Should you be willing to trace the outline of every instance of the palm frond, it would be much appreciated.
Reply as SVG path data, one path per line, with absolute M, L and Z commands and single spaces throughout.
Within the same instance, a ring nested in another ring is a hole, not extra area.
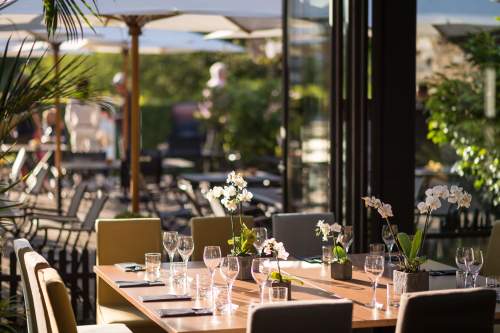
M 68 39 L 74 39 L 83 33 L 83 23 L 92 29 L 93 29 L 83 9 L 81 8 L 86 8 L 91 14 L 97 17 L 98 15 L 98 10 L 96 0 L 43 0 L 44 14 L 44 18 L 49 36 L 53 35 L 57 30 L 61 22 L 66 32 Z
M 19 0 L 0 0 L 0 11 L 4 9 L 18 1 Z

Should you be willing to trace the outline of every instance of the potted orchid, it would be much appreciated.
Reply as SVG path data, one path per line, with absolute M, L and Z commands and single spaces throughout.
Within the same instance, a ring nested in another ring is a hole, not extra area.
M 240 269 L 236 279 L 245 280 L 251 280 L 251 264 L 253 257 L 253 244 L 255 240 L 255 234 L 243 221 L 242 215 L 243 203 L 252 201 L 253 194 L 246 189 L 247 183 L 241 174 L 233 171 L 229 173 L 226 181 L 227 185 L 223 187 L 216 186 L 209 190 L 206 196 L 208 200 L 218 199 L 224 207 L 229 213 L 231 225 L 231 238 L 227 241 L 231 248 L 231 255 L 238 257 Z M 239 235 L 235 231 L 235 215 L 238 215 L 239 229 Z
M 269 278 L 272 286 L 277 286 L 284 287 L 288 288 L 288 300 L 291 300 L 291 283 L 295 282 L 299 284 L 303 284 L 301 281 L 291 276 L 283 274 L 279 265 L 280 260 L 287 260 L 289 255 L 284 246 L 282 242 L 277 242 L 273 237 L 264 241 L 263 247 L 263 251 L 265 255 L 269 256 L 276 257 L 277 269 L 269 274 Z
M 333 238 L 334 242 L 332 250 L 333 258 L 331 265 L 331 278 L 338 280 L 352 280 L 352 263 L 349 258 L 346 250 L 342 244 L 341 240 L 342 238 L 342 226 L 337 223 L 331 225 L 322 220 L 318 220 L 315 231 L 317 236 L 321 236 L 323 241 L 327 242 L 329 238 Z
M 379 199 L 374 197 L 363 197 L 366 207 L 376 209 L 380 216 L 384 219 L 393 235 L 395 242 L 400 254 L 401 258 L 398 269 L 393 272 L 393 281 L 395 289 L 398 293 L 421 291 L 429 290 L 429 272 L 422 270 L 421 265 L 426 261 L 426 257 L 421 254 L 421 253 L 433 212 L 442 206 L 442 200 L 446 200 L 451 204 L 456 204 L 458 208 L 469 208 L 471 202 L 472 196 L 460 187 L 454 185 L 449 188 L 443 185 L 439 185 L 425 191 L 426 199 L 417 205 L 418 212 L 426 216 L 423 230 L 417 229 L 414 236 L 410 236 L 405 233 L 401 232 L 395 235 L 393 230 L 390 226 L 389 218 L 393 216 L 391 205 L 384 203 Z

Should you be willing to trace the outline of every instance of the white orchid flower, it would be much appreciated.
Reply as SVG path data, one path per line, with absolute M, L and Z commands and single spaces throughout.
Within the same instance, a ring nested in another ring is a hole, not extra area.
M 391 204 L 382 204 L 377 210 L 379 214 L 380 214 L 382 218 L 386 219 L 393 216 Z
M 333 223 L 335 224 L 331 225 L 330 230 L 333 232 L 340 233 L 342 230 L 342 226 L 338 223 Z

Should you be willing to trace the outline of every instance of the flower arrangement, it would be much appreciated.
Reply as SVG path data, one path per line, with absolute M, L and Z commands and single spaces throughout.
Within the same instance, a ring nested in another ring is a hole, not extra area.
M 376 209 L 379 214 L 386 222 L 395 240 L 395 243 L 403 259 L 400 263 L 400 270 L 409 273 L 415 273 L 420 271 L 420 266 L 426 261 L 426 257 L 420 255 L 421 250 L 427 234 L 431 215 L 433 211 L 441 207 L 441 200 L 446 200 L 452 204 L 457 204 L 457 208 L 469 208 L 471 202 L 472 196 L 460 187 L 453 185 L 449 190 L 447 186 L 439 185 L 425 191 L 426 199 L 418 204 L 417 208 L 421 214 L 426 214 L 426 218 L 423 230 L 417 229 L 412 239 L 408 234 L 401 232 L 395 235 L 390 225 L 389 218 L 393 216 L 392 208 L 390 204 L 384 203 L 379 199 L 375 197 L 363 197 L 365 207 Z
M 228 174 L 226 181 L 227 185 L 223 187 L 219 186 L 215 186 L 207 192 L 206 196 L 208 200 L 220 200 L 221 203 L 229 213 L 231 222 L 231 226 L 232 238 L 228 240 L 228 244 L 232 246 L 231 254 L 235 256 L 245 256 L 249 255 L 253 248 L 255 237 L 254 233 L 251 229 L 247 227 L 242 218 L 242 208 L 244 202 L 250 202 L 254 195 L 246 189 L 247 183 L 241 174 L 233 171 Z M 234 215 L 238 212 L 239 214 L 240 230 L 241 228 L 240 235 L 235 235 L 234 222 Z
M 275 241 L 275 238 L 271 238 L 264 241 L 263 247 L 263 251 L 265 255 L 271 256 L 276 258 L 278 271 L 271 272 L 269 276 L 270 280 L 275 281 L 282 283 L 288 283 L 294 281 L 302 285 L 302 281 L 296 279 L 288 275 L 282 274 L 279 263 L 280 259 L 283 260 L 287 260 L 290 254 L 286 250 L 282 242 Z
M 316 226 L 315 231 L 316 235 L 321 236 L 323 241 L 327 242 L 329 238 L 333 238 L 335 243 L 333 247 L 333 262 L 344 264 L 350 263 L 347 253 L 343 246 L 341 242 L 342 232 L 342 226 L 337 223 L 331 225 L 327 223 L 323 220 L 319 220 Z

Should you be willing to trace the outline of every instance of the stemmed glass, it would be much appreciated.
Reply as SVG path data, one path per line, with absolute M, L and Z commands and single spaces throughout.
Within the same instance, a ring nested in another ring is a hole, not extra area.
M 194 244 L 193 237 L 191 236 L 187 236 L 183 235 L 178 237 L 178 251 L 183 260 L 186 264 L 186 266 L 189 259 L 189 258 L 192 254 L 194 249 Z
M 377 308 L 378 306 L 376 299 L 376 291 L 378 280 L 382 275 L 384 270 L 384 257 L 379 255 L 368 255 L 365 259 L 364 270 L 372 282 L 373 293 L 371 302 L 366 305 L 372 308 Z
M 458 269 L 464 272 L 467 272 L 467 268 L 465 262 L 465 254 L 466 248 L 462 247 L 458 247 L 456 251 L 455 261 Z
M 232 314 L 232 290 L 233 284 L 239 272 L 239 265 L 238 258 L 234 256 L 228 256 L 221 259 L 220 272 L 227 284 L 228 288 L 227 300 L 228 304 L 227 312 Z
M 170 262 L 170 271 L 172 274 L 172 266 L 174 259 L 175 254 L 177 250 L 178 244 L 178 232 L 174 231 L 168 231 L 164 233 L 163 238 L 163 245 L 168 254 Z
M 219 246 L 205 246 L 204 249 L 203 258 L 204 262 L 210 273 L 211 279 L 210 284 L 212 299 L 213 297 L 214 277 L 216 268 L 219 266 L 221 259 L 221 250 Z
M 253 231 L 255 235 L 255 239 L 253 244 L 257 252 L 257 255 L 261 256 L 261 254 L 263 247 L 264 242 L 267 238 L 267 229 L 264 227 L 256 227 L 251 229 Z
M 398 228 L 396 224 L 391 224 L 390 227 L 386 224 L 384 224 L 382 230 L 382 238 L 387 247 L 389 254 L 388 252 L 389 258 L 389 263 L 392 263 L 392 251 L 396 241 L 394 237 L 398 232 Z M 391 231 L 392 228 L 392 233 Z
M 257 258 L 252 260 L 251 274 L 253 278 L 259 287 L 260 297 L 260 304 L 264 303 L 264 287 L 267 281 L 270 270 L 270 266 L 271 264 L 269 258 Z
M 353 231 L 352 226 L 344 226 L 341 235 L 339 236 L 339 240 L 341 243 L 346 252 L 347 254 L 349 249 L 353 241 Z
M 464 253 L 465 263 L 467 270 L 472 276 L 473 287 L 476 287 L 476 281 L 480 271 L 483 265 L 484 260 L 483 259 L 483 254 L 481 250 L 472 248 L 466 248 Z

